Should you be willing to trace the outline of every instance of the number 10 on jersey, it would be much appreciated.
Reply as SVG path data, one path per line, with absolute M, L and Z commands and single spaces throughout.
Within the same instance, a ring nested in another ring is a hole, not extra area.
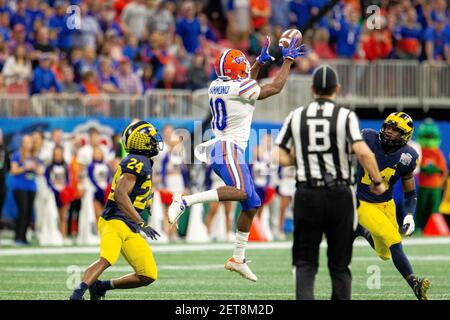
M 213 117 L 211 124 L 213 129 L 216 129 L 221 131 L 225 129 L 227 124 L 227 114 L 225 101 L 221 98 L 216 98 L 214 101 L 212 97 L 210 100 L 210 106 Z

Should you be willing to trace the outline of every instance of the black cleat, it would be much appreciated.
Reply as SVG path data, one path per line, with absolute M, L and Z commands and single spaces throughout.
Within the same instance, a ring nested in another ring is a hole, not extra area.
M 413 291 L 418 300 L 428 300 L 427 293 L 428 290 L 430 286 L 430 282 L 429 279 L 425 278 L 417 278 L 412 289 L 413 289 Z
M 89 288 L 90 296 L 90 300 L 103 300 L 105 299 L 106 291 L 107 290 L 101 289 L 97 285 L 101 282 L 98 280 Z

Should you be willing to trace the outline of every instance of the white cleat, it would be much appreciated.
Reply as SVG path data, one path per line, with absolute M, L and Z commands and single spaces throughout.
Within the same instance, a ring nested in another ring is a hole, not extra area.
M 173 196 L 173 200 L 171 204 L 168 209 L 168 220 L 170 224 L 173 224 L 177 222 L 180 217 L 184 212 L 186 208 L 186 205 L 182 198 L 182 194 L 181 193 L 177 193 Z
M 233 257 L 229 259 L 228 260 L 225 265 L 225 269 L 239 273 L 241 276 L 251 281 L 255 282 L 257 281 L 257 277 L 250 269 L 246 261 L 242 262 L 243 263 L 237 262 Z

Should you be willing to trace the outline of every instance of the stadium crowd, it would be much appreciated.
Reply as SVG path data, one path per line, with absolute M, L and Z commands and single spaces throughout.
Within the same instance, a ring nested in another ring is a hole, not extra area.
M 316 0 L 233 0 L 212 1 L 138 0 L 71 1 L 59 0 L 0 0 L 0 93 L 31 94 L 45 94 L 64 93 L 89 95 L 122 93 L 139 95 L 155 88 L 184 88 L 193 90 L 204 87 L 214 76 L 213 65 L 216 55 L 227 46 L 237 48 L 247 53 L 252 61 L 259 52 L 266 34 L 272 35 L 272 54 L 278 56 L 277 41 L 283 30 L 293 26 L 301 30 L 310 54 L 297 62 L 296 71 L 300 73 L 310 73 L 321 59 L 413 59 L 426 60 L 432 64 L 442 60 L 450 64 L 450 21 L 449 6 L 446 0 L 408 0 L 378 1 L 380 16 L 367 14 L 367 6 L 373 2 L 346 0 L 340 1 L 322 17 L 321 9 L 332 1 Z M 279 66 L 278 62 L 262 70 L 260 77 L 267 77 Z

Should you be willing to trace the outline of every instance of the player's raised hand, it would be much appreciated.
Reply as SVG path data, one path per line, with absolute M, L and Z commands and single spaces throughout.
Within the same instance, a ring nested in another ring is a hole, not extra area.
M 404 219 L 403 221 L 403 225 L 402 227 L 406 236 L 409 236 L 414 232 L 415 228 L 415 224 L 414 219 L 412 214 L 407 214 Z
M 373 181 L 369 188 L 371 192 L 377 195 L 379 195 L 383 194 L 386 190 L 384 183 L 380 182 L 382 183 L 374 184 Z
M 160 234 L 154 229 L 151 226 L 147 225 L 143 222 L 139 223 L 140 231 L 141 231 L 148 237 L 153 240 L 157 240 L 158 235 L 160 238 Z
M 281 51 L 284 59 L 288 59 L 294 61 L 297 57 L 304 56 L 306 53 L 304 44 L 298 46 L 298 44 L 300 40 L 296 38 L 292 40 L 291 41 L 288 47 L 280 46 Z
M 270 36 L 266 36 L 265 39 L 263 47 L 262 47 L 260 55 L 256 58 L 257 62 L 261 65 L 262 65 L 269 61 L 274 61 L 275 59 L 274 57 L 270 55 L 269 51 L 271 40 L 270 41 Z

